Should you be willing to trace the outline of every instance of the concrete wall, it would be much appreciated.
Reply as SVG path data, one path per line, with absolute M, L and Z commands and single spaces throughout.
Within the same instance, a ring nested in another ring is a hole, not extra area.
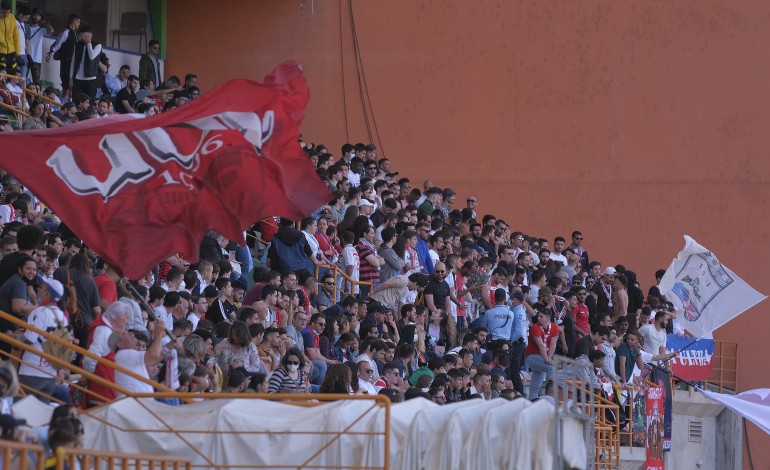
M 683 233 L 712 249 L 726 265 L 759 289 L 768 293 L 766 269 L 770 262 L 770 224 L 767 220 L 770 134 L 763 130 L 770 117 L 766 79 L 770 72 L 770 56 L 764 52 L 770 3 L 753 0 L 720 1 L 706 0 L 623 2 L 600 0 L 569 2 L 394 0 L 383 2 L 352 0 L 353 10 L 369 100 L 360 98 L 347 2 L 300 0 L 221 1 L 212 11 L 210 1 L 169 1 L 168 72 L 179 75 L 195 71 L 204 90 L 230 77 L 261 78 L 285 58 L 302 62 L 312 91 L 303 134 L 336 150 L 346 141 L 374 141 L 400 171 L 416 180 L 429 176 L 436 184 L 457 189 L 461 200 L 472 193 L 479 197 L 481 210 L 504 218 L 516 229 L 550 238 L 581 229 L 591 256 L 609 264 L 621 263 L 636 270 L 646 291 L 655 269 L 665 267 L 683 244 Z M 770 304 L 765 302 L 718 331 L 717 338 L 740 342 L 741 365 L 738 379 L 740 391 L 765 386 L 770 355 L 754 353 L 763 349 L 766 328 Z M 752 426 L 748 427 L 755 460 L 770 460 L 770 438 Z M 376 120 L 367 132 L 361 104 L 370 101 Z

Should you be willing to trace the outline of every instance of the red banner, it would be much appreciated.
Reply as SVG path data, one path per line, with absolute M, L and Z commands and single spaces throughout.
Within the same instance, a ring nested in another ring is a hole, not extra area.
M 665 389 L 661 387 L 651 387 L 646 389 L 646 459 L 645 470 L 664 470 L 664 465 L 663 459 L 664 451 L 664 421 Z
M 262 83 L 241 79 L 229 81 L 188 104 L 166 113 L 147 118 L 126 115 L 87 121 L 71 126 L 50 130 L 4 133 L 0 137 L 0 166 L 8 170 L 45 203 L 88 245 L 129 278 L 140 278 L 163 258 L 178 252 L 191 261 L 197 261 L 200 241 L 208 229 L 212 229 L 239 243 L 244 243 L 243 230 L 264 217 L 281 216 L 297 220 L 333 198 L 298 145 L 299 128 L 309 93 L 300 66 L 292 61 L 280 65 Z

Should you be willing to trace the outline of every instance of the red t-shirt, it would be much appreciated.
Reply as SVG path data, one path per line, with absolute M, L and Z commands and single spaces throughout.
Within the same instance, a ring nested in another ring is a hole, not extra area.
M 117 286 L 106 274 L 102 274 L 95 277 L 94 280 L 97 286 L 99 293 L 100 299 L 104 300 L 110 303 L 114 302 L 118 300 L 117 291 Z
M 584 304 L 578 304 L 576 308 L 570 312 L 575 322 L 575 326 L 586 332 L 590 334 L 589 316 L 589 312 L 588 307 Z M 576 333 L 577 337 L 579 338 L 581 334 Z
M 541 327 L 539 323 L 537 323 L 531 327 L 529 331 L 529 339 L 527 347 L 525 351 L 525 355 L 540 354 L 540 350 L 534 339 L 539 336 L 543 341 L 543 343 L 547 349 L 552 338 L 558 338 L 559 334 L 559 327 L 554 323 L 550 323 L 548 328 L 545 330 Z

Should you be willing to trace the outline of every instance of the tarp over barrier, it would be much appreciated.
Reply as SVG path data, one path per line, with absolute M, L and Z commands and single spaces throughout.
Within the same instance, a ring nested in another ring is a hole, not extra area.
M 315 457 L 311 458 L 336 435 L 317 433 L 324 431 L 340 432 L 357 420 L 349 431 L 383 433 L 385 429 L 385 410 L 369 401 L 343 400 L 308 407 L 257 399 L 229 399 L 211 400 L 174 407 L 149 399 L 126 398 L 91 411 L 92 417 L 82 416 L 86 432 L 85 447 L 90 449 L 188 457 L 199 468 L 211 468 L 204 455 L 216 465 L 283 466 L 352 466 L 383 467 L 384 435 L 351 435 L 346 433 Z M 546 400 L 532 403 L 522 399 L 511 402 L 503 399 L 468 402 L 439 406 L 425 399 L 415 399 L 391 406 L 390 468 L 488 469 L 493 468 L 512 468 L 524 463 L 531 469 L 551 469 L 553 460 L 553 435 L 556 408 Z M 586 451 L 581 432 L 571 432 L 564 438 L 569 467 L 586 468 Z M 193 450 L 153 415 L 177 430 L 202 456 Z M 311 432 L 307 434 L 284 434 L 291 431 Z

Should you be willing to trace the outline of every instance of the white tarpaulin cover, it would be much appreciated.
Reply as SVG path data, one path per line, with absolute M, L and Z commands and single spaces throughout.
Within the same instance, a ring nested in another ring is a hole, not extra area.
M 770 389 L 759 389 L 751 390 L 735 395 L 723 394 L 699 389 L 705 396 L 724 405 L 755 424 L 770 435 Z
M 352 400 L 332 402 L 312 407 L 302 407 L 286 403 L 252 399 L 213 400 L 173 407 L 148 399 L 125 398 L 90 412 L 94 417 L 83 416 L 86 433 L 85 447 L 90 449 L 188 457 L 200 468 L 211 468 L 204 456 L 217 465 L 254 465 L 383 466 L 383 436 L 344 434 L 318 455 L 313 457 L 335 434 L 315 434 L 322 431 L 340 432 L 357 420 L 349 431 L 383 432 L 385 411 L 370 401 Z M 550 468 L 553 460 L 553 433 L 556 407 L 545 401 L 531 403 L 525 400 L 482 400 L 439 406 L 425 399 L 416 399 L 391 406 L 391 468 L 418 469 L 468 469 L 519 468 L 518 463 L 526 463 L 527 468 Z M 580 428 L 564 438 L 570 468 L 584 468 L 586 463 L 585 443 Z M 171 433 L 153 414 L 178 430 L 196 431 L 181 434 L 190 445 Z M 281 434 L 288 430 L 312 432 L 308 434 Z M 255 434 L 254 431 L 271 431 L 271 434 Z

